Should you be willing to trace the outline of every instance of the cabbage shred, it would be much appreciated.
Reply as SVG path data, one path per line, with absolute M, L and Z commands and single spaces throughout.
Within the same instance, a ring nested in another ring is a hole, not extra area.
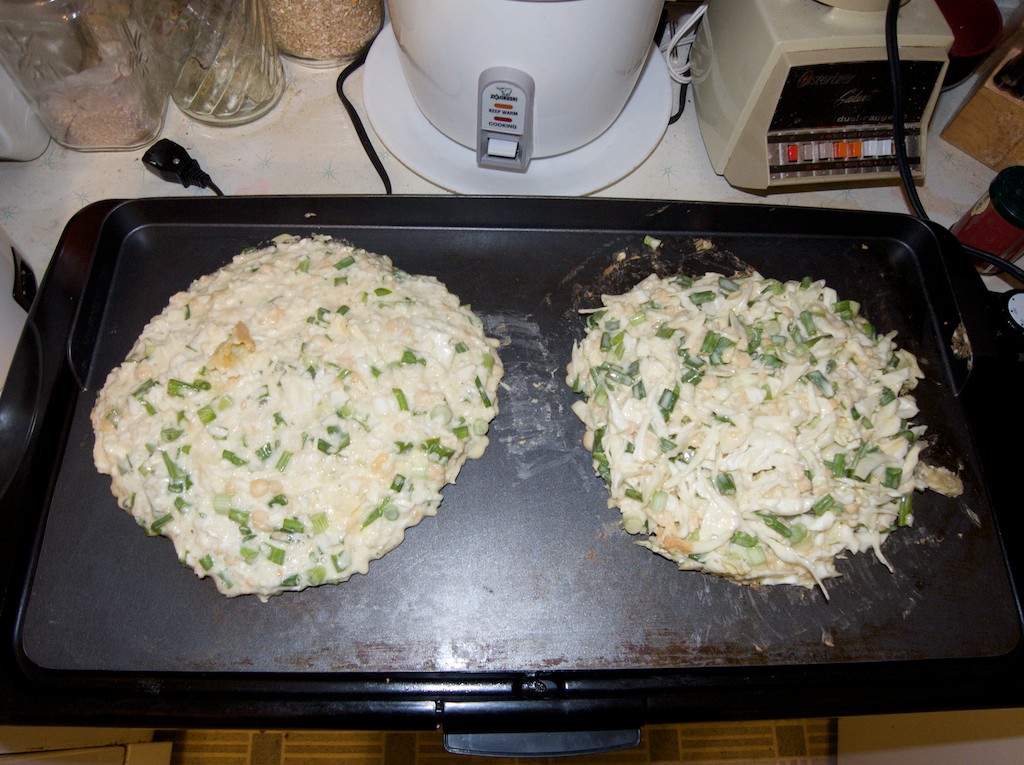
M 963 487 L 948 471 L 919 463 L 925 426 L 911 422 L 919 411 L 911 392 L 923 375 L 914 355 L 894 343 L 895 333 L 879 334 L 852 300 L 842 300 L 822 281 L 780 281 L 752 273 L 730 276 L 710 272 L 698 278 L 650 276 L 626 294 L 602 297 L 603 308 L 587 312 L 587 335 L 574 346 L 566 380 L 581 397 L 572 408 L 586 426 L 584 442 L 628 533 L 645 536 L 641 544 L 677 563 L 680 569 L 703 571 L 743 583 L 822 585 L 824 580 L 838 576 L 835 561 L 845 553 L 870 550 L 888 567 L 881 545 L 896 528 L 913 524 L 913 493 L 926 487 L 957 495 Z

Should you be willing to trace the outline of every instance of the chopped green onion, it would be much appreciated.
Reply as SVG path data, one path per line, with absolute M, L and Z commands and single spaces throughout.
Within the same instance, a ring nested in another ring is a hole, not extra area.
M 718 282 L 719 286 L 725 294 L 730 294 L 740 289 L 740 285 L 735 280 L 724 277 L 719 277 Z
M 444 446 L 440 443 L 439 438 L 429 438 L 422 446 L 423 450 L 429 455 L 435 456 L 441 461 L 446 461 L 454 455 L 455 450 Z
M 755 536 L 737 529 L 733 534 L 730 541 L 739 546 L 747 548 L 753 548 L 759 543 L 759 539 Z
M 409 407 L 408 402 L 404 393 L 401 388 L 393 388 L 392 391 L 400 411 L 409 411 Z
M 827 512 L 837 507 L 840 504 L 835 500 L 831 494 L 826 494 L 814 503 L 811 508 L 811 512 L 816 516 L 822 516 Z
M 184 431 L 180 429 L 172 428 L 165 428 L 161 430 L 161 438 L 167 442 L 172 442 L 180 438 Z
M 818 370 L 812 370 L 804 376 L 827 398 L 832 398 L 836 392 L 832 383 Z
M 171 480 L 168 486 L 168 490 L 174 493 L 181 493 L 184 489 L 189 488 L 192 484 L 190 475 L 179 466 L 165 451 L 161 451 L 162 458 Z
M 901 496 L 898 503 L 897 526 L 904 527 L 910 525 L 912 510 L 913 497 L 912 493 L 908 493 Z
M 485 407 L 491 407 L 492 403 L 478 375 L 475 379 L 475 385 L 482 402 Z
M 150 378 L 134 389 L 131 393 L 132 396 L 138 398 L 144 395 L 152 388 L 156 386 L 159 383 L 154 379 Z
M 655 513 L 659 513 L 664 511 L 667 505 L 668 499 L 668 493 L 659 490 L 654 492 L 651 496 L 649 506 L 651 511 Z
M 715 349 L 717 342 L 721 335 L 712 330 L 707 332 L 700 348 L 700 352 L 706 355 L 712 353 Z
M 846 464 L 846 454 L 842 452 L 837 452 L 831 461 L 827 460 L 823 460 L 823 464 L 830 469 L 834 477 L 847 477 Z
M 857 302 L 849 300 L 842 300 L 836 302 L 832 310 L 841 318 L 847 321 L 852 321 L 858 314 L 860 306 Z
M 805 330 L 810 337 L 814 337 L 817 333 L 817 328 L 813 317 L 809 310 L 804 309 L 800 314 L 799 319 Z
M 232 521 L 241 526 L 247 526 L 251 517 L 248 512 L 240 510 L 236 508 L 230 508 L 227 513 L 227 517 Z
M 166 391 L 169 396 L 180 397 L 184 397 L 186 393 L 190 391 L 194 392 L 198 390 L 196 386 L 179 379 L 171 379 L 167 382 Z
M 601 427 L 594 430 L 593 441 L 591 451 L 596 470 L 598 474 L 607 484 L 611 482 L 610 466 L 606 455 L 604 451 L 603 442 L 605 431 L 605 427 Z
M 807 537 L 808 531 L 806 527 L 801 523 L 792 523 L 790 527 L 791 534 L 789 538 L 791 543 L 795 545 L 798 544 Z
M 202 423 L 205 425 L 210 423 L 216 419 L 216 414 L 212 407 L 208 405 L 205 405 L 198 410 L 197 411 L 197 415 Z
M 766 526 L 787 539 L 792 538 L 793 534 L 792 530 L 772 513 L 765 511 L 755 511 L 755 514 L 762 518 Z
M 882 484 L 885 487 L 891 489 L 898 489 L 902 481 L 902 468 L 898 467 L 886 467 Z
M 716 300 L 717 295 L 714 291 L 709 290 L 695 292 L 688 295 L 693 304 L 698 306 Z
M 214 495 L 213 502 L 213 507 L 215 512 L 222 515 L 228 515 L 232 507 L 233 501 L 233 495 L 226 493 L 218 493 Z
M 314 535 L 324 533 L 329 527 L 329 519 L 326 512 L 319 512 L 310 517 L 312 529 Z
M 289 451 L 283 451 L 278 459 L 275 467 L 280 472 L 284 472 L 286 469 L 293 455 L 293 453 Z
M 230 450 L 223 450 L 221 457 L 225 460 L 236 466 L 242 466 L 248 464 L 248 460 L 243 459 Z
M 385 497 L 365 518 L 362 524 L 362 528 L 366 528 L 385 514 L 385 512 L 390 504 L 390 497 Z
M 678 401 L 679 393 L 678 387 L 673 389 L 665 389 L 661 394 L 658 401 L 658 407 L 661 412 L 664 419 L 667 423 Z
M 160 533 L 163 526 L 173 520 L 173 514 L 169 513 L 153 521 L 150 527 L 151 533 L 156 534 Z
M 305 530 L 305 526 L 301 521 L 296 518 L 286 518 L 282 520 L 280 531 L 291 534 L 297 533 L 301 533 Z
M 730 473 L 726 472 L 724 473 L 719 473 L 716 477 L 715 482 L 718 492 L 723 495 L 734 495 L 736 492 L 736 486 L 733 477 Z

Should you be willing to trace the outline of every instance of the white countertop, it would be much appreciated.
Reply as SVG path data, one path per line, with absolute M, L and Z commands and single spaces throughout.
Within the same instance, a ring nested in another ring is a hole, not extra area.
M 366 156 L 335 90 L 340 69 L 313 69 L 286 60 L 287 90 L 278 105 L 266 116 L 245 126 L 216 128 L 192 121 L 170 104 L 162 135 L 183 145 L 226 195 L 339 195 L 384 193 L 382 184 Z M 65 225 L 80 208 L 102 199 L 212 194 L 208 191 L 160 180 L 141 163 L 142 150 L 118 152 L 82 152 L 66 150 L 52 141 L 40 157 L 28 162 L 0 162 L 0 223 L 39 278 L 43 274 Z M 714 172 L 703 144 L 693 108 L 691 90 L 683 117 L 668 128 L 659 145 L 638 169 L 594 196 L 799 205 L 910 213 L 899 185 L 757 195 L 735 189 Z M 926 178 L 918 193 L 932 220 L 950 226 L 972 205 L 996 173 L 944 141 L 939 135 L 974 84 L 970 81 L 941 94 L 929 131 Z M 363 69 L 351 75 L 344 90 L 360 112 L 391 179 L 394 194 L 449 194 L 407 169 L 376 139 L 362 106 Z

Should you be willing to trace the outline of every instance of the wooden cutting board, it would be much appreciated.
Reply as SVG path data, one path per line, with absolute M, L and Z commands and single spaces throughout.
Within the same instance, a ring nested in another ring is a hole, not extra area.
M 999 86 L 999 75 L 1007 66 L 1024 70 L 1024 26 L 997 49 L 980 69 L 982 75 L 977 89 L 942 132 L 943 139 L 996 171 L 1010 166 L 1024 164 L 1024 83 L 1024 75 L 1016 87 Z

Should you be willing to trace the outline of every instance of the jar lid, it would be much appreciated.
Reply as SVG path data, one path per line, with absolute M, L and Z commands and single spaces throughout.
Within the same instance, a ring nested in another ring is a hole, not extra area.
M 1024 166 L 1013 166 L 1000 171 L 989 187 L 990 201 L 1000 216 L 1017 228 L 1024 229 Z

